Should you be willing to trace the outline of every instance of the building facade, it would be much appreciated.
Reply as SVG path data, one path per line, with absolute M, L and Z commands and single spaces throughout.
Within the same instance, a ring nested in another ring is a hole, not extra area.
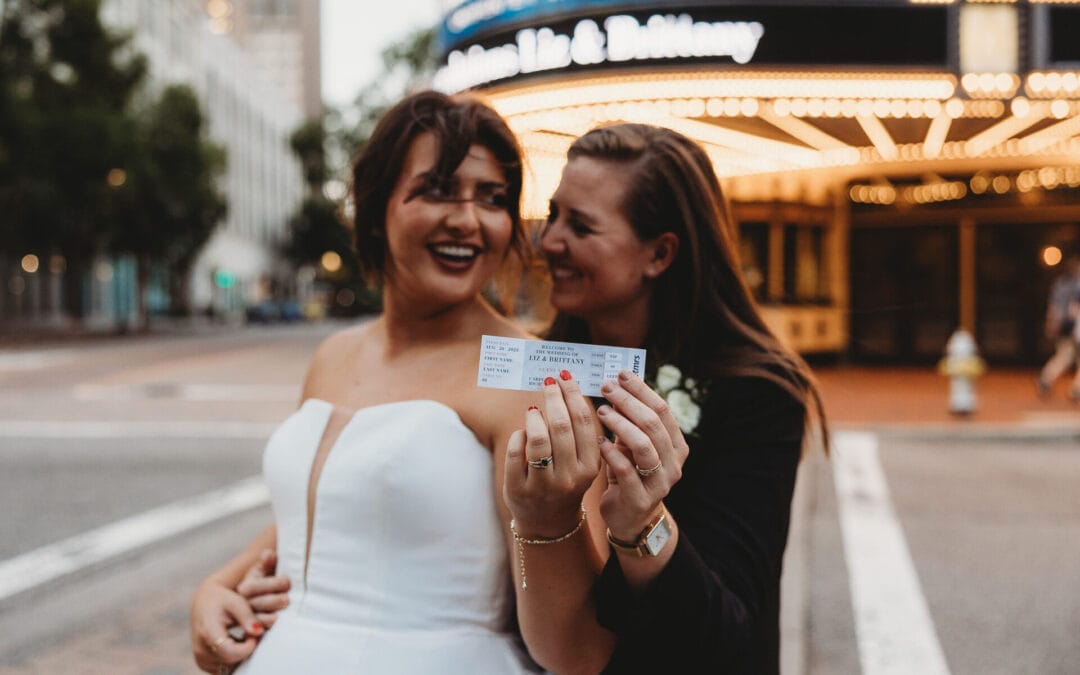
M 228 199 L 229 213 L 198 257 L 190 281 L 192 308 L 228 314 L 241 311 L 266 293 L 270 278 L 287 273 L 276 252 L 287 235 L 287 223 L 302 201 L 304 186 L 301 170 L 287 139 L 304 118 L 301 106 L 267 76 L 268 69 L 233 36 L 233 18 L 240 12 L 234 4 L 223 0 L 166 0 L 150 3 L 139 0 L 105 0 L 102 11 L 103 22 L 114 28 L 132 32 L 135 48 L 148 58 L 150 82 L 146 92 L 152 95 L 168 84 L 184 83 L 196 90 L 207 117 L 210 139 L 227 149 L 227 168 L 219 186 Z
M 217 0 L 207 4 L 207 10 L 211 15 L 211 29 L 230 33 L 251 58 L 261 80 L 270 84 L 284 98 L 302 111 L 305 118 L 319 119 L 323 111 L 320 57 L 321 38 L 320 23 L 320 2 L 316 0 Z
M 304 119 L 307 105 L 313 115 L 321 115 L 321 105 L 308 100 L 311 95 L 304 83 L 313 67 L 316 92 L 318 84 L 318 59 L 305 61 L 304 68 L 292 67 L 302 61 L 301 52 L 318 51 L 318 0 L 295 0 L 295 16 L 305 24 L 306 37 L 278 45 L 294 47 L 292 57 L 260 62 L 259 28 L 249 25 L 246 42 L 236 39 L 234 19 L 242 24 L 247 2 L 219 0 L 103 0 L 100 19 L 109 28 L 131 34 L 133 49 L 147 56 L 149 79 L 140 95 L 148 103 L 170 84 L 188 84 L 197 94 L 207 122 L 209 139 L 227 150 L 227 166 L 218 186 L 228 200 L 228 213 L 197 258 L 189 279 L 190 305 L 196 311 L 235 316 L 267 294 L 274 280 L 291 280 L 292 270 L 280 258 L 279 249 L 288 234 L 288 223 L 301 204 L 305 188 L 301 167 L 288 142 L 291 134 Z M 30 254 L 0 265 L 5 274 L 0 295 L 0 318 L 15 324 L 64 325 L 60 284 L 66 272 L 64 260 L 56 255 L 42 261 Z M 137 319 L 135 261 L 127 256 L 97 258 L 83 283 L 83 309 L 87 326 L 133 324 Z M 168 310 L 167 275 L 153 274 L 146 298 L 149 311 Z M 281 72 L 274 73 L 274 66 L 283 64 Z M 266 8 L 255 7 L 252 16 Z
M 531 170 L 525 206 L 528 217 L 542 219 L 572 139 L 593 127 L 622 120 L 668 126 L 700 141 L 712 159 L 738 220 L 743 268 L 770 324 L 788 344 L 806 353 L 834 353 L 861 361 L 928 363 L 939 359 L 949 335 L 959 326 L 972 330 L 990 362 L 1034 364 L 1049 347 L 1042 335 L 1045 294 L 1064 257 L 1080 253 L 1080 40 L 1080 3 L 1068 0 L 819 0 L 815 1 L 631 0 L 463 0 L 448 4 L 440 33 L 444 63 L 435 85 L 446 91 L 475 90 L 506 116 L 525 147 Z

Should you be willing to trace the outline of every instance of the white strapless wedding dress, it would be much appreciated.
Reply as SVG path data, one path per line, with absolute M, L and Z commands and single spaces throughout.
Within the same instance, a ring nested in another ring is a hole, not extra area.
M 436 401 L 414 400 L 378 405 L 356 411 L 329 450 L 318 484 L 310 553 L 305 574 L 308 484 L 312 463 L 334 406 L 327 402 L 310 398 L 270 437 L 263 460 L 277 527 L 278 571 L 291 577 L 290 603 L 238 672 L 247 675 L 284 674 L 509 674 L 534 672 L 516 635 L 508 631 L 513 605 L 507 547 L 495 504 L 493 457 L 452 409 Z

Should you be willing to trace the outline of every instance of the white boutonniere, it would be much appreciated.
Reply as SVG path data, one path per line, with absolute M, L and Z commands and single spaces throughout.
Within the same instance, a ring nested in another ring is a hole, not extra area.
M 678 367 L 666 363 L 658 369 L 654 383 L 651 383 L 653 388 L 667 403 L 680 428 L 684 434 L 693 435 L 700 422 L 701 416 L 701 409 L 700 405 L 705 396 L 705 388 L 692 378 L 685 378 Z

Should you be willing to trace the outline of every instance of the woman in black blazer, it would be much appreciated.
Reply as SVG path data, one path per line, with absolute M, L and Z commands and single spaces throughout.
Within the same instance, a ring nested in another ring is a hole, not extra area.
M 580 505 L 598 502 L 607 538 L 607 556 L 588 600 L 600 625 L 615 636 L 596 647 L 605 651 L 607 673 L 729 673 L 769 675 L 779 670 L 779 585 L 793 489 L 809 414 L 825 428 L 818 393 L 806 363 L 780 344 L 761 318 L 740 271 L 734 229 L 710 161 L 700 146 L 675 131 L 647 125 L 623 124 L 594 130 L 574 141 L 539 244 L 552 272 L 552 303 L 559 313 L 549 339 L 646 348 L 652 389 L 627 372 L 605 385 L 597 416 L 607 436 L 598 435 L 570 372 L 544 386 L 546 408 L 527 412 L 524 434 L 512 437 L 507 466 L 526 465 L 524 472 L 507 471 L 505 497 L 520 530 L 553 534 L 572 527 Z M 542 565 L 545 546 L 525 546 L 529 566 Z M 534 468 L 544 457 L 554 457 L 551 467 Z

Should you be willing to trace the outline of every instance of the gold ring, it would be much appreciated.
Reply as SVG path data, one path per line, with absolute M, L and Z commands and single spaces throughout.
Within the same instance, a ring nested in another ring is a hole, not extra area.
M 529 460 L 528 465 L 533 468 L 540 469 L 549 469 L 553 463 L 553 455 L 549 455 L 536 460 Z
M 636 470 L 641 477 L 646 477 L 656 473 L 662 468 L 662 462 L 658 461 L 658 463 L 653 467 L 645 469 L 640 468 L 635 465 Z

